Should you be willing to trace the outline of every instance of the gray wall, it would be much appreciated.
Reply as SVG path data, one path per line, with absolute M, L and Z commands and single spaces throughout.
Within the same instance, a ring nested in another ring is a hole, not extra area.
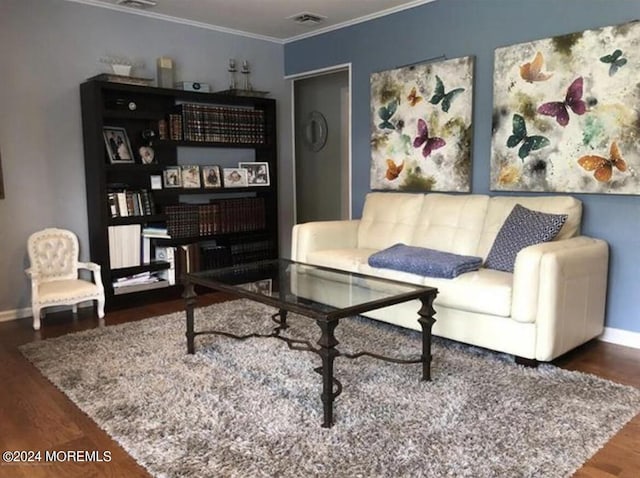
M 290 43 L 285 45 L 285 73 L 290 75 L 346 63 L 352 63 L 352 157 L 353 217 L 360 217 L 365 195 L 369 189 L 370 145 L 370 73 L 444 56 L 448 58 L 475 55 L 472 193 L 488 193 L 490 168 L 493 70 L 494 48 L 522 42 L 621 23 L 640 18 L 640 0 L 439 0 L 415 8 L 332 32 Z M 607 240 L 611 248 L 606 326 L 640 333 L 640 283 L 637 272 L 640 261 L 640 223 L 636 219 L 640 213 L 640 196 L 584 195 L 577 195 L 583 202 L 582 233 Z
M 0 63 L 1 67 L 0 94 L 0 144 L 5 184 L 5 199 L 0 202 L 0 313 L 30 306 L 30 285 L 23 271 L 28 265 L 25 242 L 31 233 L 42 228 L 53 226 L 71 229 L 78 234 L 81 245 L 81 259 L 88 259 L 88 234 L 79 92 L 79 84 L 87 78 L 106 71 L 107 66 L 98 60 L 105 55 L 124 56 L 145 61 L 146 69 L 133 72 L 135 76 L 154 77 L 156 57 L 169 56 L 176 61 L 176 81 L 191 80 L 211 83 L 214 91 L 227 88 L 227 58 L 248 59 L 253 68 L 252 83 L 256 89 L 269 91 L 278 102 L 280 163 L 281 251 L 288 256 L 292 220 L 291 187 L 290 92 L 283 76 L 284 62 L 282 45 L 275 43 L 158 20 L 61 0 L 0 0 Z

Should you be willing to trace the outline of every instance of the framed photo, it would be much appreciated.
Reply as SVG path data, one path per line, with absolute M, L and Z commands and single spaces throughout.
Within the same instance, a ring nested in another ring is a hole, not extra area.
M 201 188 L 200 175 L 200 167 L 197 165 L 181 165 L 182 181 L 182 188 Z
M 220 167 L 216 165 L 206 165 L 201 167 L 202 173 L 202 184 L 204 188 L 218 188 L 222 187 L 222 184 L 220 171 Z
M 248 179 L 247 170 L 243 168 L 223 168 L 223 183 L 225 188 L 244 187 L 248 187 Z
M 162 188 L 162 176 L 158 175 L 150 175 L 150 186 L 152 190 L 161 190 Z
M 247 177 L 249 186 L 270 186 L 269 168 L 269 164 L 266 162 L 239 162 L 239 167 L 247 170 Z
M 134 163 L 134 158 L 129 140 L 125 129 L 120 127 L 105 126 L 103 129 L 103 135 L 107 151 L 111 164 L 128 163 Z
M 182 187 L 182 181 L 181 170 L 180 166 L 170 166 L 165 168 L 163 172 L 164 186 L 166 188 L 178 188 Z

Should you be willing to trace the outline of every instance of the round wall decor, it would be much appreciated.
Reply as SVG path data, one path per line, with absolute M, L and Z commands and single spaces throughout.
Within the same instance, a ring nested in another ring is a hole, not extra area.
M 317 152 L 319 151 L 324 147 L 327 140 L 328 129 L 327 122 L 323 114 L 318 111 L 312 111 L 307 117 L 304 123 L 304 132 L 303 136 L 306 147 L 312 151 Z

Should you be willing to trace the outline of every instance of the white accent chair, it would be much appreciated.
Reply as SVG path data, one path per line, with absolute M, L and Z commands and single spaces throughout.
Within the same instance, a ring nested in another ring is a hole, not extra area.
M 77 236 L 71 231 L 54 228 L 49 228 L 33 233 L 28 239 L 28 253 L 31 267 L 25 271 L 32 281 L 32 298 L 33 326 L 34 330 L 39 330 L 44 307 L 72 305 L 73 314 L 77 314 L 77 304 L 85 301 L 96 300 L 98 317 L 102 320 L 104 313 L 105 295 L 99 265 L 91 262 L 78 262 L 79 246 Z M 87 269 L 93 273 L 93 282 L 79 278 L 78 273 L 79 269 Z

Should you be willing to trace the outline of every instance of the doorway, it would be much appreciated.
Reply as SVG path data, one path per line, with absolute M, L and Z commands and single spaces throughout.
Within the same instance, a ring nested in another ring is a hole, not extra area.
M 295 223 L 315 221 L 351 219 L 351 167 L 350 148 L 351 126 L 350 93 L 350 66 L 347 65 L 324 71 L 305 74 L 293 79 L 293 102 L 295 193 Z

